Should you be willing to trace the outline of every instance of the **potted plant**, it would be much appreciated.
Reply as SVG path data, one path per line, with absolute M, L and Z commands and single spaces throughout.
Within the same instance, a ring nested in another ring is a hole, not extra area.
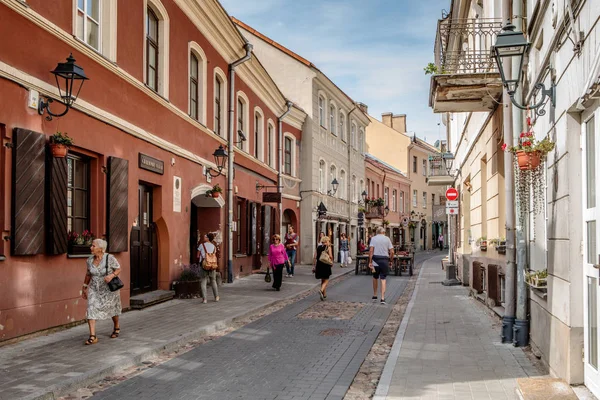
M 50 137 L 49 144 L 53 157 L 58 158 L 62 158 L 66 157 L 69 147 L 73 145 L 74 142 L 72 138 L 68 136 L 66 132 L 64 133 L 58 131 Z
M 477 241 L 477 242 L 479 246 L 481 251 L 487 251 L 487 240 L 485 236 L 481 236 Z
M 526 283 L 533 288 L 547 288 L 547 275 L 548 277 L 547 269 L 542 270 L 526 272 Z
M 80 234 L 72 231 L 68 232 L 68 254 L 75 255 L 88 255 L 92 253 L 90 247 L 94 238 L 94 234 L 89 230 L 85 230 Z
M 519 144 L 508 149 L 516 156 L 518 166 L 520 170 L 533 170 L 539 167 L 542 160 L 544 160 L 547 154 L 554 149 L 555 145 L 548 136 L 540 141 L 537 140 L 533 131 L 521 132 L 519 139 Z M 506 149 L 506 144 L 504 144 L 502 148 Z
M 200 272 L 201 266 L 198 264 L 192 264 L 186 265 L 184 264 L 181 266 L 182 270 L 179 279 L 173 282 L 172 286 L 178 298 L 191 298 L 200 293 Z
M 206 196 L 215 198 L 219 197 L 219 194 L 222 193 L 222 189 L 219 185 L 218 183 L 214 185 L 212 189 L 206 191 Z
M 496 249 L 499 254 L 506 254 L 506 239 L 503 237 L 498 239 L 498 242 L 496 246 Z

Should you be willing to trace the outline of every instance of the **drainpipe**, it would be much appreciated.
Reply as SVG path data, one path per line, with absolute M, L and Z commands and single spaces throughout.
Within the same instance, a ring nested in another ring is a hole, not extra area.
M 289 99 L 286 103 L 287 110 L 278 118 L 278 155 L 279 161 L 277 165 L 278 167 L 278 192 L 282 193 L 283 189 L 283 140 L 283 120 L 291 111 L 293 104 Z M 279 218 L 280 234 L 284 233 L 283 232 L 283 226 L 282 222 L 283 212 L 283 206 L 282 201 L 279 205 Z M 298 230 L 297 225 L 294 229 Z
M 351 150 L 352 146 L 351 141 L 351 122 L 350 117 L 351 115 L 357 107 L 355 103 L 353 107 L 348 113 L 347 116 L 346 126 L 345 128 L 347 132 L 347 139 L 348 169 L 347 180 L 348 186 L 347 193 L 350 194 L 350 185 L 352 175 L 351 168 Z M 348 214 L 349 220 L 348 224 L 349 228 L 347 228 L 347 234 L 351 237 L 350 228 L 351 230 L 352 208 L 351 198 L 352 197 L 348 196 Z M 359 235 L 357 231 L 357 241 Z M 352 241 L 350 241 L 350 246 L 352 246 Z M 357 225 L 358 230 L 359 229 Z
M 527 315 L 527 310 L 528 290 L 525 281 L 525 273 L 527 265 L 527 242 L 528 216 L 520 223 L 521 218 L 519 217 L 522 213 L 524 205 L 516 201 L 515 214 L 517 218 L 515 236 L 516 242 L 516 318 L 514 328 L 513 345 L 517 347 L 527 346 L 529 339 L 529 323 Z M 518 134 L 513 136 L 513 141 L 519 141 L 518 133 L 521 132 L 523 125 L 523 111 L 514 109 L 512 121 L 512 126 L 513 132 Z M 513 0 L 513 9 L 514 23 L 517 30 L 523 31 L 522 14 L 522 0 Z M 517 90 L 515 95 L 518 100 L 523 98 L 522 84 Z M 513 60 L 512 69 L 519 68 L 520 64 L 515 60 Z
M 235 96 L 235 68 L 239 65 L 247 61 L 251 58 L 253 46 L 247 42 L 243 45 L 246 52 L 246 55 L 229 65 L 229 98 L 228 121 L 228 129 L 227 146 L 228 150 L 227 199 L 228 216 L 227 217 L 227 283 L 233 283 L 233 233 L 232 229 L 233 225 L 233 186 L 234 164 L 234 118 Z

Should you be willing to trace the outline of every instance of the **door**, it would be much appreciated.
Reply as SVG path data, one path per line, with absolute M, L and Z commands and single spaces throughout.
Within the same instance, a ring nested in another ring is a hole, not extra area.
M 152 196 L 153 187 L 140 183 L 138 190 L 138 215 L 132 228 L 131 237 L 130 261 L 131 267 L 131 296 L 158 289 L 158 249 L 156 237 L 156 228 L 153 222 L 152 209 L 153 205 Z
M 600 152 L 600 142 L 598 132 L 599 127 L 598 120 L 598 110 L 584 114 L 582 133 L 581 131 L 583 152 L 582 156 L 583 164 L 583 208 L 584 224 L 583 228 L 584 240 L 584 263 L 583 268 L 584 294 L 584 380 L 586 385 L 596 396 L 600 396 L 600 378 L 598 357 L 599 341 L 598 329 L 599 313 L 598 292 L 600 288 L 598 264 L 600 264 L 598 244 L 600 237 L 600 222 L 598 218 L 600 214 L 598 194 L 600 163 L 598 159 Z

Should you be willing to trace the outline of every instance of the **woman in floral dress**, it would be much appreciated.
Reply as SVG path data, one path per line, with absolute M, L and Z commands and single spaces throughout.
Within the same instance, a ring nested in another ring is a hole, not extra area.
M 117 338 L 120 333 L 119 317 L 122 311 L 120 295 L 120 291 L 111 292 L 108 287 L 108 283 L 121 272 L 120 265 L 114 256 L 106 253 L 107 242 L 101 239 L 95 239 L 92 243 L 91 250 L 92 256 L 87 259 L 87 271 L 83 286 L 82 297 L 88 300 L 87 311 L 87 317 L 90 334 L 89 339 L 84 343 L 87 345 L 92 345 L 98 342 L 95 330 L 96 320 L 101 320 L 112 318 L 114 325 L 114 329 L 111 338 Z

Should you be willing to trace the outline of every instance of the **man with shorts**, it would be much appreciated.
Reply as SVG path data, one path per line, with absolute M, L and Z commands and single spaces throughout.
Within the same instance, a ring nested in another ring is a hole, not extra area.
M 390 239 L 385 234 L 385 228 L 379 227 L 377 230 L 377 235 L 372 238 L 370 242 L 369 257 L 369 268 L 371 269 L 373 277 L 373 302 L 377 301 L 378 280 L 381 279 L 381 304 L 386 304 L 385 300 L 386 282 L 386 276 L 388 275 L 390 262 L 393 258 L 394 254 L 393 246 Z

